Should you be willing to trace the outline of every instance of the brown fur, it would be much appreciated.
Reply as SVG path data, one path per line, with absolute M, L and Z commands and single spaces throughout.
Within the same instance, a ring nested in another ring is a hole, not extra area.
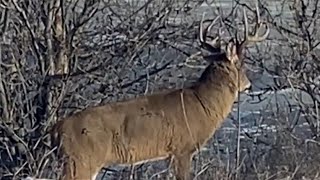
M 242 63 L 239 59 L 245 41 L 241 43 L 231 41 L 227 46 L 226 53 L 202 57 L 211 63 L 205 70 L 197 83 L 191 87 L 158 94 L 143 96 L 125 101 L 112 103 L 102 106 L 89 108 L 58 122 L 53 130 L 54 137 L 61 143 L 61 154 L 67 156 L 67 161 L 64 167 L 64 179 L 68 180 L 75 179 L 91 179 L 102 167 L 114 164 L 130 164 L 159 157 L 173 157 L 173 165 L 177 179 L 190 179 L 190 173 L 191 158 L 198 148 L 201 148 L 221 125 L 230 112 L 238 93 L 249 87 L 250 83 L 241 65 Z M 214 46 L 204 41 L 200 30 L 200 41 L 206 46 L 210 46 L 211 52 L 220 52 Z
M 190 160 L 197 147 L 203 146 L 206 142 L 220 126 L 229 113 L 234 102 L 239 89 L 237 85 L 238 79 L 238 70 L 234 64 L 225 58 L 224 60 L 212 63 L 204 72 L 197 84 L 189 88 L 177 90 L 171 92 L 140 97 L 136 99 L 108 104 L 104 106 L 89 108 L 57 123 L 55 131 L 59 133 L 62 143 L 63 152 L 68 156 L 68 162 L 65 166 L 66 179 L 89 179 L 95 174 L 104 166 L 117 163 L 122 163 L 129 164 L 158 157 L 174 156 L 174 160 L 178 178 L 182 179 L 189 178 Z M 242 86 L 248 86 L 249 82 L 245 75 L 241 75 L 242 79 Z

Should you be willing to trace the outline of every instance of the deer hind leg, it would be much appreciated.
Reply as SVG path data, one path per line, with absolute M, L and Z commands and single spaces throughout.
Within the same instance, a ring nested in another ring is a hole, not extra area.
M 191 160 L 191 154 L 178 154 L 180 155 L 175 155 L 173 161 L 173 166 L 176 178 L 176 180 L 190 180 L 191 178 L 190 174 Z
M 94 166 L 94 164 L 87 163 L 87 161 L 83 160 L 84 161 L 69 159 L 68 158 L 67 163 L 64 164 L 64 168 L 62 180 L 80 180 L 84 179 L 91 180 L 95 180 L 99 172 L 102 167 L 98 166 Z

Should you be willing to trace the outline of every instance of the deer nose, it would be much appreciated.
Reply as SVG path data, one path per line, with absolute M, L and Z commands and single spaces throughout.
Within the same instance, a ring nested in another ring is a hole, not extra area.
M 250 92 L 252 92 L 252 84 L 250 82 L 250 85 L 243 91 L 248 94 Z

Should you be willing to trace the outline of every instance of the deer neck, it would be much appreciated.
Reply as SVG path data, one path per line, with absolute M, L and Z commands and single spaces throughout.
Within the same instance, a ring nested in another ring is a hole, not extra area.
M 205 109 L 206 115 L 211 120 L 215 123 L 219 121 L 223 121 L 228 115 L 231 111 L 232 106 L 234 102 L 236 99 L 237 91 L 233 84 L 231 82 L 229 83 L 225 81 L 221 81 L 221 79 L 219 83 L 212 83 L 209 79 L 208 81 L 210 82 L 203 82 L 194 87 L 194 91 L 196 98 L 204 109 Z M 213 81 L 216 82 L 218 81 Z

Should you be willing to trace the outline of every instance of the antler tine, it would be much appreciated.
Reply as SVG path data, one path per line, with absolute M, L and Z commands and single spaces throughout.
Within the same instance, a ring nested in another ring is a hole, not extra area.
M 258 0 L 256 0 L 256 4 L 255 2 L 256 8 L 256 17 L 257 23 L 258 23 L 262 22 L 260 20 L 260 14 L 259 7 Z
M 208 50 L 212 52 L 215 52 L 220 51 L 220 46 L 218 46 L 217 42 L 219 38 L 219 36 L 212 40 L 213 41 L 208 42 L 206 41 L 207 33 L 210 32 L 213 26 L 220 17 L 221 16 L 217 16 L 204 31 L 203 28 L 203 24 L 205 13 L 203 13 L 202 18 L 200 24 L 200 40 L 201 46 Z
M 259 42 L 265 40 L 268 36 L 270 32 L 270 28 L 268 26 L 266 22 L 261 22 L 260 18 L 260 14 L 259 10 L 258 1 L 256 1 L 256 24 L 253 33 L 253 35 L 249 35 L 248 19 L 247 16 L 245 9 L 243 9 L 244 25 L 244 39 L 242 43 L 240 44 L 243 46 L 247 45 L 250 42 Z M 264 24 L 266 28 L 266 29 L 264 33 L 261 35 L 259 35 L 261 30 L 261 28 Z
M 205 14 L 205 12 L 204 12 L 201 19 L 200 23 L 200 27 L 199 31 L 200 35 L 199 34 L 200 43 L 203 43 L 204 42 L 203 35 L 203 22 Z
M 270 30 L 266 22 L 261 22 L 260 18 L 260 14 L 259 9 L 258 1 L 256 1 L 256 22 L 257 20 L 256 25 L 254 31 L 254 35 L 252 36 L 248 36 L 249 39 L 248 40 L 252 42 L 256 42 L 265 40 L 269 34 Z M 266 30 L 264 34 L 261 36 L 259 36 L 259 33 L 261 30 L 262 25 L 265 25 L 266 26 Z

